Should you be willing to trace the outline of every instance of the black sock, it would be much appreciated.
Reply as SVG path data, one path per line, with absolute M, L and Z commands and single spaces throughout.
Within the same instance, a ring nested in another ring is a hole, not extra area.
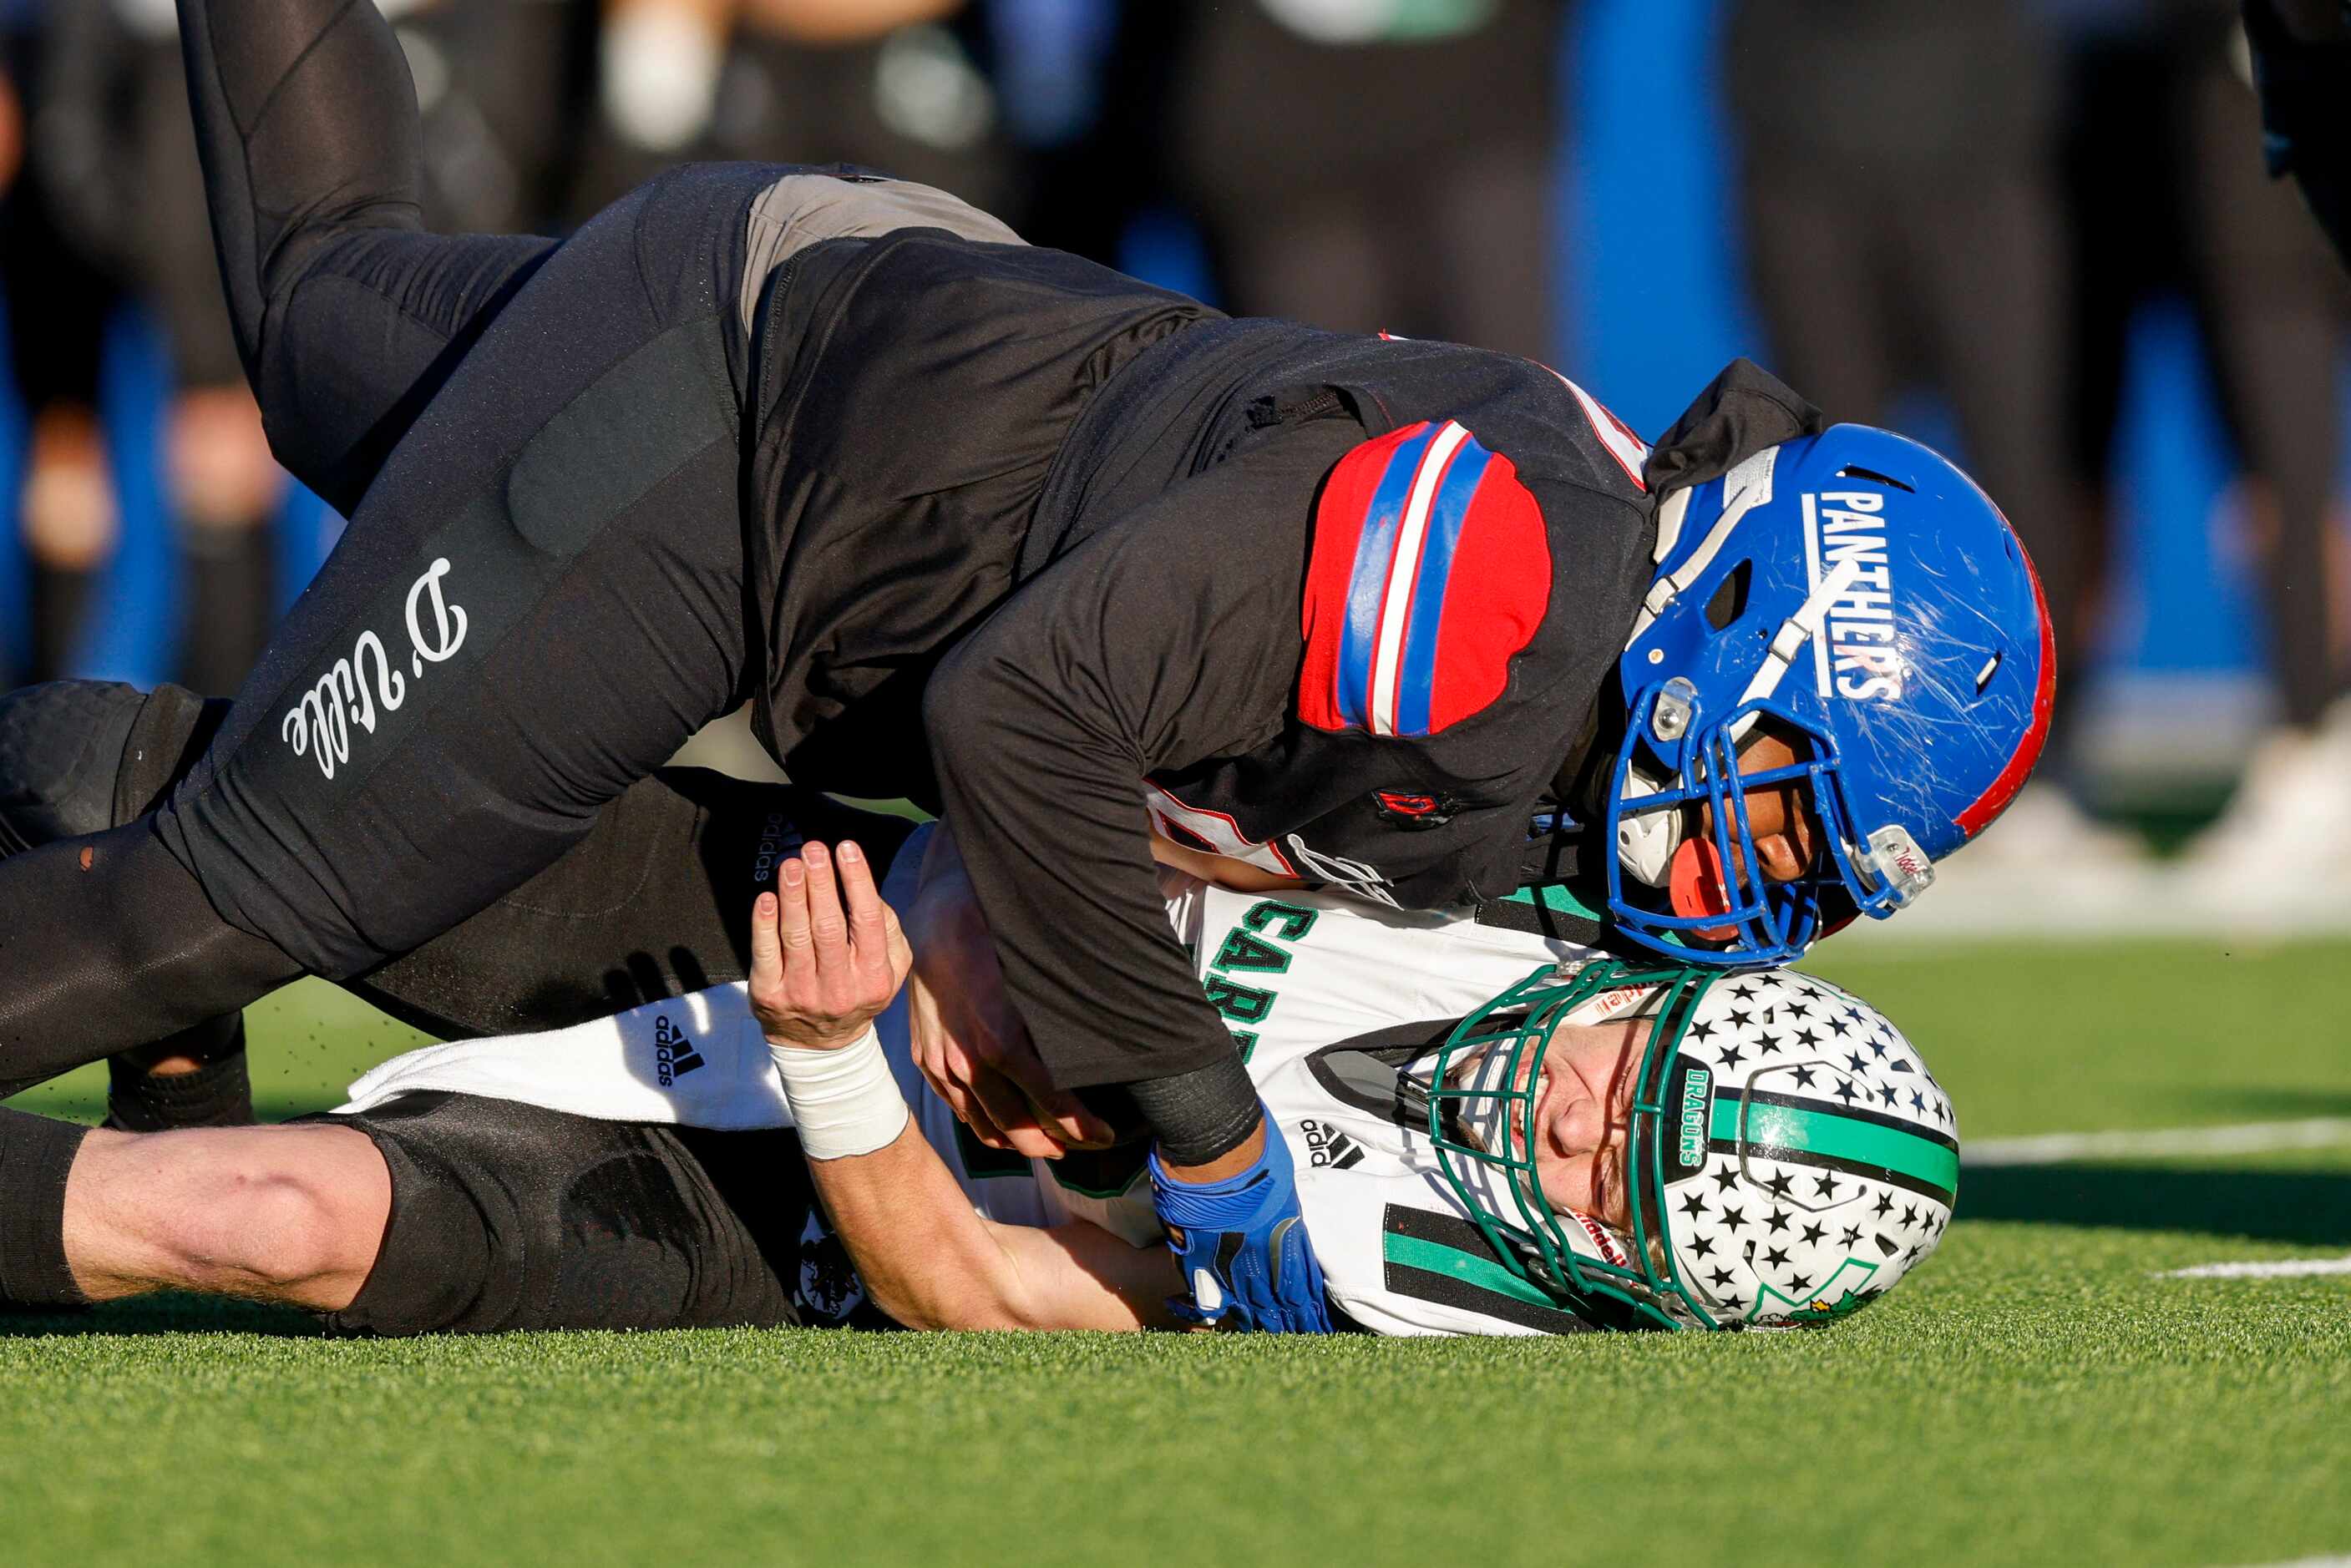
M 0 1107 L 0 1302 L 26 1308 L 86 1304 L 87 1299 L 75 1282 L 65 1252 L 63 1225 L 67 1180 L 78 1147 L 91 1128 Z
M 58 679 L 71 668 L 98 573 L 92 569 L 60 567 L 36 561 L 32 569 L 32 654 L 34 680 L 44 681 Z
M 194 1057 L 203 1064 L 192 1072 L 165 1075 L 149 1072 L 143 1063 L 155 1057 L 155 1052 L 142 1052 L 136 1058 L 119 1055 L 109 1059 L 110 1085 L 105 1127 L 120 1132 L 149 1133 L 180 1128 L 248 1126 L 255 1122 L 242 1014 L 237 1012 L 199 1025 L 166 1041 L 162 1053 Z
M 274 626 L 275 537 L 269 525 L 258 522 L 233 527 L 213 528 L 190 525 L 183 529 L 190 610 L 182 656 L 182 681 L 195 692 L 213 698 L 234 695 L 258 658 Z

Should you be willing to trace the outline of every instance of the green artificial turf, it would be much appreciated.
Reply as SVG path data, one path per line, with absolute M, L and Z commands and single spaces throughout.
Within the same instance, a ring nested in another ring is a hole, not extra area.
M 2351 1253 L 2351 1147 L 1969 1172 L 1945 1247 L 1886 1302 L 1823 1333 L 1469 1342 L 885 1335 L 741 1332 L 340 1344 L 313 1340 L 300 1316 L 178 1301 L 0 1325 L 0 1563 L 2266 1563 L 2351 1549 L 2351 1276 L 2229 1280 L 2157 1277 L 2198 1263 Z M 1877 1002 L 1914 1036 L 1957 1101 L 1968 1138 L 2351 1115 L 2351 944 L 2226 954 L 2186 944 L 1861 951 L 1819 967 Z M 309 1107 L 406 1035 L 314 991 L 255 1021 L 256 1085 L 278 1110 Z M 16 1103 L 87 1109 L 88 1080 Z

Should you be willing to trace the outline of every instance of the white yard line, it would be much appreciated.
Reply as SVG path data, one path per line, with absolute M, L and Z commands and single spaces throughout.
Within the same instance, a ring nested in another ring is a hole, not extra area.
M 2261 1568 L 2351 1568 L 2351 1555 L 2325 1555 L 2295 1560 L 2289 1562 L 2261 1565 Z
M 2336 1258 L 2212 1263 L 2158 1273 L 2156 1278 L 2189 1279 L 2293 1278 L 2351 1273 L 2351 1255 Z M 2346 1561 L 2341 1559 L 2327 1559 L 2322 1561 Z
M 2198 1127 L 2055 1134 L 2001 1139 L 1988 1139 L 1962 1144 L 1962 1165 L 1978 1168 L 2039 1166 L 2107 1157 L 2223 1154 L 2351 1145 L 2351 1117 L 2319 1117 Z

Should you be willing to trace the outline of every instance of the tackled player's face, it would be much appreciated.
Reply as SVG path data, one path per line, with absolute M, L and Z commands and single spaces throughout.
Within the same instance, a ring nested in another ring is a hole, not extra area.
M 1541 1075 L 1531 1125 L 1524 1134 L 1532 1147 L 1538 1179 L 1545 1200 L 1555 1210 L 1576 1210 L 1620 1231 L 1630 1227 L 1627 1179 L 1631 1112 L 1638 1072 L 1650 1031 L 1648 1021 L 1633 1019 L 1592 1025 L 1561 1023 L 1553 1031 L 1539 1069 Z

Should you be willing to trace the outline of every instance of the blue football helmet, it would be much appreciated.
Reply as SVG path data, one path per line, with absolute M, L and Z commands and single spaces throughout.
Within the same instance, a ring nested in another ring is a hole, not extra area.
M 1787 963 L 1855 913 L 1884 919 L 1913 901 L 1933 879 L 1935 864 L 1989 825 L 2022 786 L 2044 744 L 2054 690 L 2054 649 L 2045 600 L 2024 549 L 1997 506 L 1950 462 L 1920 444 L 1882 430 L 1845 424 L 1753 454 L 1720 478 L 1675 493 L 1660 506 L 1656 576 L 1619 666 L 1626 728 L 1605 792 L 1609 912 L 1626 937 L 1687 961 L 1743 966 Z M 1745 791 L 1784 783 L 1809 806 L 1816 831 L 1812 862 L 1796 880 L 1776 884 L 1761 876 Z M 1795 746 L 1794 764 L 1740 775 L 1740 753 L 1761 729 Z M 1711 807 L 1711 833 L 1698 833 L 1698 807 Z

